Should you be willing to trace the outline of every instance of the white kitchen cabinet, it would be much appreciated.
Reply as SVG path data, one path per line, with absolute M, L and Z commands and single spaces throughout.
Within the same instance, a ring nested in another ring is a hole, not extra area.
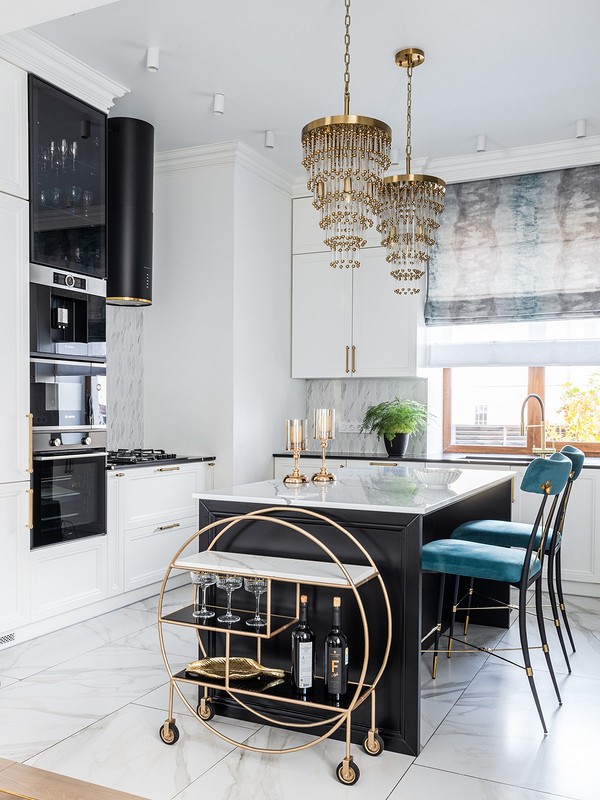
M 47 546 L 31 551 L 31 616 L 34 621 L 51 617 L 64 612 L 71 611 L 103 599 L 107 596 L 107 536 L 95 536 Z
M 27 478 L 30 458 L 29 446 L 28 323 L 28 202 L 0 192 L 0 267 L 2 275 L 2 291 L 0 295 L 0 315 L 3 331 L 3 342 L 0 354 L 0 373 L 2 377 L 3 390 L 0 394 L 0 420 L 2 427 L 3 445 L 0 451 L 0 483 L 22 481 Z
M 125 592 L 160 581 L 173 554 L 198 528 L 198 505 L 192 494 L 212 488 L 214 462 L 191 462 L 182 464 L 168 464 L 109 471 L 107 478 L 108 546 L 110 557 L 108 576 L 108 592 L 114 594 Z
M 377 247 L 361 250 L 361 267 L 357 269 L 332 269 L 329 265 L 329 252 L 294 255 L 293 261 L 292 376 L 296 378 L 400 377 L 416 375 L 423 330 L 418 322 L 421 303 L 419 296 L 405 297 L 394 294 L 395 282 L 391 277 L 383 248 Z
M 29 619 L 29 556 L 30 534 L 28 526 L 29 516 L 29 481 L 0 485 L 0 645 L 10 640 L 3 637 L 9 637 L 13 633 L 13 629 L 27 623 Z
M 319 225 L 321 213 L 313 207 L 312 197 L 302 197 L 293 199 L 292 254 L 326 252 L 331 260 L 330 251 L 323 241 L 327 234 Z M 364 237 L 367 242 L 367 248 L 380 245 L 381 235 L 377 232 L 374 221 L 373 226 L 365 233 Z
M 28 140 L 27 99 L 27 73 L 0 58 L 0 107 L 3 111 L 0 115 L 0 191 L 24 199 L 28 199 L 28 155 L 27 150 Z

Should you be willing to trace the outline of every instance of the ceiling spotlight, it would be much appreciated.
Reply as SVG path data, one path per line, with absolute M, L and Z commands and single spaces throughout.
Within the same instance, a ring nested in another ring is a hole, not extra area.
M 151 72 L 157 72 L 159 68 L 159 57 L 160 51 L 159 47 L 155 46 L 147 47 L 146 62 L 146 69 Z
M 264 143 L 265 148 L 274 148 L 275 144 L 275 136 L 274 131 L 270 130 L 265 130 L 265 134 Z
M 223 115 L 224 111 L 225 99 L 225 95 L 221 93 L 215 93 L 213 99 L 213 115 Z
M 486 138 L 487 138 L 485 134 L 479 134 L 477 137 L 476 152 L 486 152 L 487 146 L 487 142 Z
M 585 138 L 587 134 L 586 129 L 587 125 L 586 124 L 586 119 L 578 119 L 576 123 L 576 138 Z

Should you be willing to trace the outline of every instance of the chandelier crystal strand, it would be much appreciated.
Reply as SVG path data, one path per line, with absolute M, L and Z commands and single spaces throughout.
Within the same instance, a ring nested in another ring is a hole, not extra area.
M 372 226 L 380 211 L 380 198 L 383 188 L 383 174 L 390 164 L 391 130 L 385 123 L 369 117 L 353 116 L 349 113 L 350 91 L 350 0 L 345 0 L 344 115 L 321 118 L 306 125 L 302 131 L 303 165 L 309 174 L 307 188 L 313 193 L 313 204 L 321 213 L 320 227 L 326 232 L 324 242 L 332 251 L 331 267 L 360 267 L 360 249 L 367 244 L 363 234 Z
M 396 53 L 396 63 L 407 69 L 407 93 L 406 174 L 387 177 L 384 181 L 379 218 L 377 229 L 382 235 L 381 243 L 387 250 L 386 260 L 395 267 L 390 274 L 398 283 L 395 294 L 418 294 L 421 288 L 415 284 L 425 275 L 431 249 L 435 244 L 434 232 L 439 228 L 439 218 L 444 209 L 445 182 L 437 177 L 411 173 L 412 145 L 411 131 L 412 115 L 412 74 L 414 66 L 419 66 L 424 60 L 424 53 L 416 48 L 408 48 Z

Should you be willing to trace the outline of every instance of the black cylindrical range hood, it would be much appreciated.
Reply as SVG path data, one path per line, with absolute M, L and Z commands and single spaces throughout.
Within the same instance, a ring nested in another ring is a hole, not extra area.
M 152 303 L 153 186 L 154 138 L 154 127 L 145 121 L 132 118 L 117 117 L 108 119 L 107 170 L 107 264 L 108 268 L 107 291 L 107 302 L 115 305 L 144 306 Z

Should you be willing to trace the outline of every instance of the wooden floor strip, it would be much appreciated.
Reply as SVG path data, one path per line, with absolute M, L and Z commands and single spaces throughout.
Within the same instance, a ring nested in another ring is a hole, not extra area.
M 0 758 L 0 800 L 15 800 L 15 798 L 25 798 L 29 800 L 147 800 L 138 796 L 101 786 L 15 762 L 11 763 L 4 767 L 4 762 Z

